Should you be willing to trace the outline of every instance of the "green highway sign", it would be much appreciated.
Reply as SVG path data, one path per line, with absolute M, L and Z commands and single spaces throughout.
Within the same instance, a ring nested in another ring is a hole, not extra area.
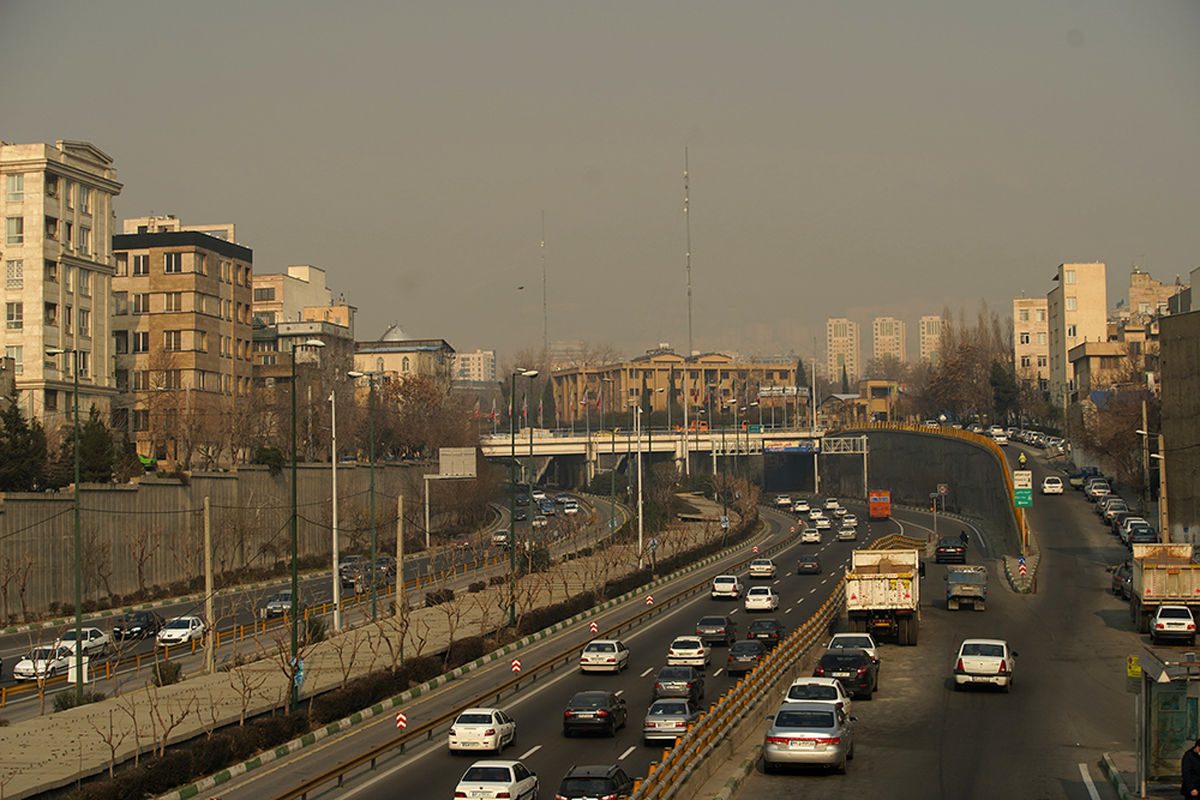
M 764 428 L 760 425 L 748 425 L 748 433 L 762 433 Z
M 1014 505 L 1019 508 L 1026 507 L 1031 507 L 1032 503 L 1032 488 L 1014 488 Z

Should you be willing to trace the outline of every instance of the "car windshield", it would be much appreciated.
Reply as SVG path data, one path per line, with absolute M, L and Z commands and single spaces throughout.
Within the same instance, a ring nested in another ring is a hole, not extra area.
M 967 656 L 977 656 L 1000 657 L 1004 657 L 1004 649 L 1003 645 L 986 643 L 965 643 L 962 648 L 962 655 Z
M 787 697 L 794 700 L 834 700 L 838 699 L 838 694 L 836 688 L 830 685 L 816 684 L 803 684 L 790 686 Z
M 188 629 L 192 623 L 187 619 L 175 619 L 166 624 L 166 629 Z
M 656 702 L 650 709 L 648 713 L 652 716 L 675 715 L 685 715 L 688 713 L 686 704 L 681 702 Z
M 35 661 L 42 660 L 49 660 L 55 658 L 55 649 L 51 647 L 36 648 L 30 655 L 30 659 Z
M 806 710 L 783 710 L 778 713 L 775 720 L 775 726 L 779 728 L 834 728 L 834 714 L 830 712 Z
M 577 707 L 598 708 L 607 705 L 607 696 L 601 692 L 584 692 L 578 694 L 573 697 L 570 703 L 571 707 Z
M 489 724 L 493 721 L 490 714 L 478 713 L 463 713 L 456 719 L 454 724 L 459 725 L 467 725 L 476 724 L 480 725 Z
M 705 617 L 699 621 L 698 626 L 703 627 L 724 627 L 726 623 L 725 619 L 720 617 Z
M 473 766 L 467 770 L 462 779 L 463 782 L 504 783 L 508 783 L 512 780 L 510 772 L 507 767 L 499 766 Z

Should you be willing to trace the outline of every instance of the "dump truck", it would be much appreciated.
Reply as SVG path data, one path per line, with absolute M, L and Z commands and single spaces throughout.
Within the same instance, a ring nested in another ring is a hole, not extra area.
M 1193 545 L 1189 544 L 1134 543 L 1130 609 L 1131 619 L 1139 633 L 1149 633 L 1152 618 L 1161 605 L 1187 605 L 1195 612 L 1200 611 L 1200 564 L 1194 563 Z
M 987 596 L 987 570 L 985 566 L 966 565 L 948 567 L 945 575 L 947 610 L 959 610 L 963 603 L 970 603 L 975 611 L 985 611 Z
M 913 645 L 917 644 L 919 625 L 919 587 L 920 553 L 914 549 L 891 550 L 853 550 L 851 566 L 846 575 L 846 602 L 850 630 L 854 632 L 868 632 L 878 636 L 894 638 L 900 645 Z

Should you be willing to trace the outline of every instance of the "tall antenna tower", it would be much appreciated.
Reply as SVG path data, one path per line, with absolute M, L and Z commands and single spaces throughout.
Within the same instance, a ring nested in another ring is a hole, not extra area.
M 688 159 L 688 148 L 685 146 L 685 167 L 683 175 L 684 183 L 684 200 L 683 209 L 685 221 L 685 265 L 687 281 L 688 344 L 687 356 L 691 356 L 694 352 L 693 325 L 693 294 L 691 268 L 689 197 Z
M 541 216 L 541 237 L 539 241 L 539 246 L 542 274 L 543 326 L 543 360 L 548 371 L 550 367 L 549 360 L 548 317 L 547 284 L 547 276 L 545 254 L 545 213 L 542 209 Z

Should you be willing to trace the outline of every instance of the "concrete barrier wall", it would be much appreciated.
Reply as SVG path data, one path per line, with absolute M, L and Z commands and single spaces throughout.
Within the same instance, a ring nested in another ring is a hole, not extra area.
M 140 588 L 186 581 L 203 574 L 202 498 L 210 497 L 214 568 L 218 572 L 247 566 L 266 567 L 290 555 L 291 470 L 272 476 L 266 467 L 248 466 L 229 473 L 192 473 L 186 485 L 176 479 L 144 478 L 137 484 L 118 486 L 85 484 L 80 491 L 80 526 L 83 549 L 85 601 L 116 594 L 129 596 Z M 0 623 L 47 611 L 51 603 L 72 603 L 74 594 L 74 518 L 71 491 L 42 493 L 8 493 L 0 496 Z M 329 464 L 313 464 L 298 467 L 298 551 L 302 557 L 331 553 L 331 477 Z M 437 471 L 432 465 L 376 465 L 376 518 L 379 541 L 394 544 L 396 497 L 403 493 L 410 516 L 422 509 L 422 474 Z M 339 521 L 341 552 L 361 551 L 370 538 L 369 470 L 365 465 L 338 467 Z

